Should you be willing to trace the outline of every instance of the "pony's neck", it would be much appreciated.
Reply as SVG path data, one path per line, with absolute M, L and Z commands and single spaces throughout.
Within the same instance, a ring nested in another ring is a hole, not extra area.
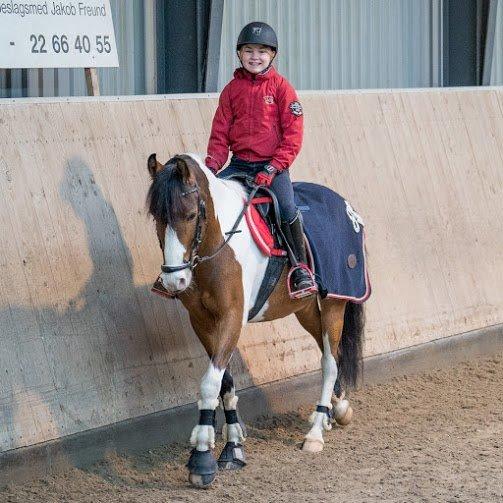
M 246 196 L 245 190 L 239 182 L 219 179 L 197 158 L 198 170 L 196 176 L 200 189 L 204 191 L 204 197 L 206 201 L 207 223 L 206 231 L 203 236 L 203 241 L 201 244 L 201 253 L 208 255 L 214 253 L 222 243 L 227 236 L 225 233 L 231 230 L 239 215 L 242 209 Z
M 207 176 L 209 185 L 209 192 L 214 206 L 215 216 L 221 224 L 223 232 L 229 231 L 242 210 L 243 204 L 246 199 L 246 193 L 244 187 L 237 181 L 219 179 L 208 170 Z

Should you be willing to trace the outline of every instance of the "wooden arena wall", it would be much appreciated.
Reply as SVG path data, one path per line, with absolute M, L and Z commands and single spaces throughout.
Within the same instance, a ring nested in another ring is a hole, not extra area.
M 0 103 L 0 453 L 194 401 L 207 359 L 179 302 L 157 298 L 148 292 L 162 261 L 152 223 L 144 207 L 149 180 L 145 160 L 154 151 L 162 162 L 181 152 L 205 152 L 216 96 L 60 101 L 7 101 Z M 367 320 L 365 356 L 377 355 L 503 322 L 503 112 L 503 90 L 485 89 L 302 93 L 306 128 L 304 149 L 292 168 L 293 178 L 326 184 L 344 195 L 365 219 L 373 294 L 366 306 Z M 274 323 L 249 326 L 243 332 L 232 366 L 239 389 L 318 370 L 320 355 L 313 342 L 292 317 Z

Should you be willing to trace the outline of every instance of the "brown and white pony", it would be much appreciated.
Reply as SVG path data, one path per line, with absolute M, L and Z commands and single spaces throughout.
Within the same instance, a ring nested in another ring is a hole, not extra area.
M 191 442 L 194 447 L 188 465 L 190 483 L 200 487 L 208 486 L 214 480 L 218 465 L 222 470 L 239 468 L 245 465 L 243 448 L 244 434 L 237 416 L 237 398 L 232 378 L 227 367 L 260 288 L 268 261 L 255 244 L 244 218 L 234 230 L 247 195 L 241 184 L 235 181 L 218 179 L 206 168 L 198 157 L 192 154 L 175 156 L 163 166 L 153 153 L 148 160 L 148 167 L 152 180 L 148 195 L 148 208 L 155 220 L 157 233 L 163 253 L 160 279 L 166 290 L 180 299 L 189 313 L 192 326 L 211 359 L 201 382 L 199 406 L 200 418 L 191 435 Z M 290 299 L 287 288 L 286 268 L 269 299 L 251 322 L 271 321 L 294 313 L 302 326 L 314 337 L 322 353 L 321 361 L 323 382 L 319 403 L 311 418 L 312 425 L 303 442 L 303 450 L 316 453 L 324 448 L 323 431 L 330 430 L 332 418 L 340 424 L 346 424 L 351 420 L 352 410 L 344 396 L 338 377 L 353 385 L 358 375 L 361 356 L 363 325 L 362 306 L 342 300 L 313 296 L 296 300 Z M 215 440 L 214 416 L 221 397 L 226 419 L 223 434 L 226 445 L 217 463 L 212 452 Z

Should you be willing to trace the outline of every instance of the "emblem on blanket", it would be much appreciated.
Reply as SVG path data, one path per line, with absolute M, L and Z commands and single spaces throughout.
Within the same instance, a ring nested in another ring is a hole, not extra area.
M 357 264 L 357 260 L 355 255 L 354 254 L 350 254 L 347 259 L 348 265 L 351 269 L 353 269 L 355 268 Z
M 346 208 L 346 212 L 348 216 L 352 222 L 355 232 L 359 233 L 360 231 L 360 226 L 364 226 L 364 224 L 363 220 L 359 214 L 353 209 L 349 202 L 345 200 Z

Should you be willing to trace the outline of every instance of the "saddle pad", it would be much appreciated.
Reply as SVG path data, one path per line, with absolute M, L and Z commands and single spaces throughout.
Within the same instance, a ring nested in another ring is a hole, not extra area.
M 275 240 L 265 220 L 256 208 L 257 205 L 270 202 L 272 200 L 267 197 L 255 197 L 251 202 L 245 213 L 245 217 L 252 236 L 255 242 L 264 255 L 270 256 L 285 256 L 287 255 L 286 251 L 275 247 Z
M 364 245 L 364 225 L 362 219 L 345 199 L 332 190 L 317 184 L 297 181 L 294 185 L 295 201 L 302 214 L 304 225 L 304 231 L 308 239 L 314 261 L 314 271 L 322 296 L 326 293 L 328 297 L 346 299 L 356 303 L 362 303 L 370 297 L 371 289 L 366 264 Z

